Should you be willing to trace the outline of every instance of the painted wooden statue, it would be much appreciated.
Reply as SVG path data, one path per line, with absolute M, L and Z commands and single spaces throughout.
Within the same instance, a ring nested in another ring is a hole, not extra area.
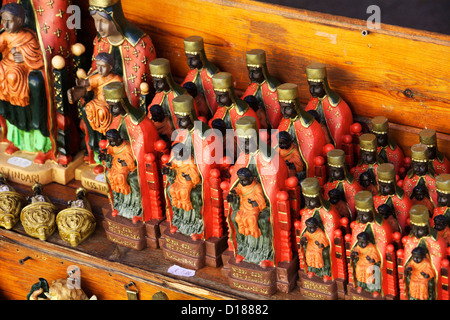
M 255 117 L 258 129 L 260 129 L 260 124 L 255 111 L 243 100 L 236 95 L 232 75 L 227 72 L 219 72 L 212 77 L 213 82 L 213 86 L 216 96 L 218 107 L 212 119 L 209 122 L 210 127 L 213 120 L 217 119 L 221 119 L 225 122 L 227 129 L 235 129 L 235 124 L 238 119 L 247 116 Z
M 380 206 L 387 204 L 392 210 L 392 215 L 398 227 L 393 230 L 399 229 L 397 230 L 403 235 L 409 232 L 408 227 L 409 214 L 412 204 L 411 199 L 407 196 L 402 188 L 398 186 L 394 165 L 390 163 L 383 163 L 378 168 L 377 173 L 378 187 L 379 193 L 373 197 L 376 210 L 379 211 Z
M 450 162 L 444 154 L 438 150 L 436 131 L 432 129 L 423 129 L 419 134 L 419 140 L 421 144 L 425 144 L 428 149 L 428 158 L 430 163 L 431 163 L 436 175 L 443 173 L 450 173 Z
M 403 238 L 404 249 L 397 252 L 398 258 L 400 293 L 400 299 L 405 300 L 449 300 L 448 292 L 442 287 L 446 287 L 448 267 L 447 252 L 447 245 L 445 239 L 438 236 L 438 231 L 430 227 L 430 218 L 427 207 L 421 205 L 414 205 L 410 211 L 410 220 L 412 228 L 410 234 Z
M 296 84 L 286 83 L 281 85 L 277 89 L 278 98 L 281 108 L 281 113 L 283 117 L 278 127 L 278 131 L 287 131 L 293 139 L 300 153 L 304 163 L 305 177 L 315 177 L 315 157 L 323 155 L 323 148 L 325 145 L 325 137 L 319 123 L 308 113 L 301 107 L 299 101 L 298 87 Z M 278 142 L 276 137 L 272 137 L 272 144 L 276 149 Z
M 287 273 L 287 279 L 278 279 L 279 282 L 288 282 L 282 285 L 278 283 L 278 288 L 283 287 L 285 292 L 292 289 L 291 280 L 295 275 L 284 268 L 297 262 L 293 259 L 293 240 L 291 235 L 292 227 L 288 196 L 286 191 L 286 181 L 289 177 L 286 164 L 273 149 L 259 141 L 256 118 L 245 116 L 236 121 L 236 135 L 243 151 L 238 158 L 232 169 L 225 205 L 229 232 L 229 249 L 228 253 L 232 252 L 232 258 L 228 256 L 228 263 L 224 265 L 229 272 L 230 283 L 235 284 L 240 281 L 239 277 L 235 272 L 236 268 L 250 274 L 251 270 L 265 277 L 272 277 L 274 270 L 280 268 Z M 262 293 L 268 295 L 273 294 L 276 290 L 276 282 L 273 278 L 263 285 L 252 275 L 251 287 L 257 288 Z
M 336 285 L 338 278 L 342 282 L 346 281 L 344 250 L 342 233 L 340 229 L 341 225 L 340 221 L 341 217 L 335 208 L 331 206 L 330 202 L 322 198 L 320 183 L 317 178 L 306 178 L 301 182 L 302 192 L 305 199 L 305 207 L 300 210 L 301 220 L 295 223 L 296 227 L 296 236 L 298 244 L 300 260 L 300 270 L 299 272 L 301 292 L 308 294 L 314 287 L 310 282 L 317 283 L 316 287 L 326 286 L 334 289 L 320 291 L 316 294 L 327 294 L 337 300 L 337 293 L 338 289 Z M 343 293 L 343 288 L 340 288 Z
M 69 135 L 67 131 L 76 132 L 75 124 L 72 118 L 75 116 L 61 93 L 67 89 L 72 79 L 69 69 L 73 66 L 70 57 L 70 47 L 75 41 L 75 32 L 69 29 L 67 22 L 68 15 L 60 14 L 67 12 L 68 1 L 51 2 L 38 0 L 29 0 L 19 1 L 7 0 L 0 11 L 4 28 L 1 35 L 1 45 L 0 50 L 3 57 L 0 62 L 0 84 L 1 88 L 0 99 L 0 134 L 8 144 L 5 151 L 8 155 L 18 151 L 31 152 L 35 155 L 34 162 L 40 164 L 45 163 L 48 159 L 56 161 L 63 165 L 68 165 L 78 150 L 78 134 Z
M 211 118 L 215 113 L 218 107 L 212 81 L 213 75 L 221 71 L 213 63 L 208 60 L 205 51 L 203 38 L 199 36 L 191 36 L 184 39 L 184 48 L 189 68 L 188 73 L 184 79 L 182 86 L 189 82 L 193 83 L 197 89 L 198 98 L 195 99 L 203 100 L 206 105 L 207 109 L 205 110 L 207 119 Z M 199 106 L 199 112 L 201 115 L 200 108 L 201 102 L 197 101 L 197 105 Z
M 435 176 L 434 169 L 430 166 L 427 146 L 423 144 L 416 144 L 411 147 L 411 168 L 404 179 L 403 188 L 407 196 L 408 196 L 412 199 L 416 197 L 415 193 L 419 192 L 424 193 L 426 198 L 431 201 L 432 205 L 435 206 L 437 202 L 437 196 L 435 182 Z
M 355 166 L 353 174 L 355 178 L 365 190 L 370 190 L 370 188 L 377 188 L 377 169 L 380 164 L 383 163 L 381 159 L 378 155 L 377 148 L 377 137 L 373 134 L 368 133 L 362 135 L 359 137 L 360 159 L 357 165 Z
M 314 63 L 306 67 L 306 75 L 309 86 L 309 90 L 312 96 L 305 109 L 306 111 L 315 110 L 318 114 L 320 119 L 320 123 L 325 124 L 328 130 L 329 135 L 329 139 L 337 149 L 341 149 L 344 136 L 350 134 L 350 127 L 353 122 L 353 115 L 347 103 L 334 91 L 330 87 L 328 81 L 326 66 L 320 63 Z
M 380 157 L 383 162 L 387 163 L 391 163 L 394 165 L 396 174 L 399 174 L 400 169 L 403 165 L 404 155 L 403 151 L 397 143 L 390 137 L 389 132 L 389 126 L 388 119 L 383 116 L 376 116 L 371 121 L 371 132 L 375 135 L 377 139 L 377 143 L 378 157 Z
M 441 174 L 436 177 L 435 182 L 436 184 L 437 202 L 436 208 L 434 209 L 433 216 L 434 218 L 438 215 L 442 215 L 448 220 L 447 223 L 450 227 L 450 174 Z
M 262 129 L 278 128 L 282 116 L 279 103 L 278 104 L 277 87 L 282 83 L 270 75 L 267 65 L 266 56 L 266 51 L 259 49 L 254 49 L 246 52 L 246 64 L 248 71 L 249 78 L 251 83 L 242 95 L 242 99 L 247 100 L 247 97 L 252 97 L 256 98 L 257 105 L 255 106 L 261 127 Z
M 357 219 L 350 224 L 351 230 L 351 234 L 346 235 L 346 245 L 349 264 L 348 268 L 350 285 L 349 294 L 355 296 L 364 297 L 367 299 L 393 299 L 398 296 L 395 274 L 387 271 L 392 269 L 396 264 L 392 239 L 393 234 L 391 225 L 375 210 L 372 194 L 368 191 L 359 191 L 355 197 L 355 205 L 357 213 Z
M 363 189 L 355 178 L 348 172 L 345 161 L 345 154 L 343 150 L 339 149 L 333 149 L 327 153 L 327 163 L 329 170 L 329 179 L 323 188 L 323 194 L 325 199 L 330 199 L 330 190 L 338 190 L 337 200 L 343 201 L 346 205 L 350 221 L 355 220 L 356 216 L 355 203 L 354 199 L 356 194 Z M 346 214 L 341 213 L 341 216 L 348 216 Z

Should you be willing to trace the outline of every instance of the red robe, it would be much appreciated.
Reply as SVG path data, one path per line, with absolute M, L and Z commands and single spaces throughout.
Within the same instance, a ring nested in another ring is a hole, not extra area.
M 432 161 L 432 165 L 435 172 L 436 177 L 437 176 L 443 173 L 450 173 L 450 160 L 449 160 L 442 154 L 438 154 L 438 156 L 434 159 Z
M 305 108 L 305 111 L 316 110 L 321 105 L 324 115 L 326 119 L 326 124 L 333 140 L 334 144 L 337 149 L 341 149 L 344 135 L 350 134 L 350 127 L 353 122 L 353 116 L 350 109 L 348 105 L 345 101 L 341 99 L 337 105 L 333 107 L 330 103 L 328 97 L 325 97 L 320 105 L 319 98 L 311 98 Z
M 128 39 L 124 38 L 123 42 L 118 46 L 123 66 L 123 78 L 128 99 L 134 107 L 139 107 L 140 95 L 140 86 L 142 82 L 151 83 L 151 76 L 149 62 L 156 58 L 156 52 L 151 39 L 148 35 L 143 35 L 135 45 L 129 42 Z M 94 40 L 93 57 L 96 57 L 98 53 L 103 52 L 112 53 L 113 47 L 107 39 L 96 37 Z M 94 58 L 89 75 L 96 70 L 96 62 Z
M 315 177 L 315 168 L 314 159 L 318 156 L 323 156 L 323 148 L 325 145 L 325 135 L 319 123 L 315 119 L 307 125 L 303 120 L 303 118 L 297 117 L 294 119 L 282 119 L 278 127 L 278 131 L 286 131 L 290 133 L 297 145 L 303 161 L 306 166 L 307 177 Z M 272 141 L 277 141 L 276 137 L 272 137 Z
M 392 149 L 393 145 L 389 144 L 387 146 L 383 147 L 379 146 L 378 148 L 377 146 L 377 151 L 378 155 L 382 152 L 386 154 L 386 156 L 387 162 L 391 163 L 395 166 L 394 167 L 396 174 L 398 174 L 400 169 L 403 164 L 404 156 L 404 154 L 401 148 L 397 145 L 393 148 Z
M 326 183 L 323 187 L 323 194 L 324 198 L 328 200 L 329 198 L 328 192 L 333 189 L 335 189 L 341 186 L 343 188 L 348 207 L 351 215 L 352 220 L 354 220 L 356 216 L 356 211 L 354 198 L 357 193 L 363 189 L 359 183 L 354 179 L 351 183 L 346 179 L 340 181 L 330 181 Z
M 397 194 L 384 196 L 379 194 L 373 197 L 374 205 L 375 209 L 384 204 L 388 203 L 388 201 L 392 201 L 392 204 L 394 208 L 394 214 L 401 230 L 401 233 L 404 234 L 406 226 L 408 225 L 407 221 L 409 218 L 409 212 L 412 205 L 411 199 L 407 196 L 405 194 L 401 196 Z
M 272 245 L 274 249 L 274 267 L 281 261 L 281 251 L 286 250 L 286 246 L 291 246 L 291 241 L 287 244 L 281 242 L 281 232 L 286 233 L 286 230 L 281 229 L 280 216 L 285 213 L 278 211 L 277 200 L 277 195 L 279 191 L 283 191 L 285 182 L 288 177 L 288 169 L 285 163 L 278 154 L 273 155 L 279 159 L 275 160 L 272 157 L 271 161 L 259 151 L 254 154 L 249 154 L 241 153 L 231 171 L 230 186 L 230 191 L 238 182 L 237 171 L 241 168 L 248 167 L 251 161 L 257 165 L 259 177 L 264 193 L 268 200 L 270 205 L 270 222 L 272 226 L 272 236 L 273 238 Z M 227 217 L 230 234 L 230 238 L 235 254 L 237 249 L 236 232 L 233 228 L 233 224 L 231 221 L 231 213 Z M 283 221 L 287 222 L 289 230 L 291 221 L 289 214 L 284 217 Z
M 408 174 L 404 179 L 404 181 L 403 188 L 407 196 L 411 197 L 411 195 L 413 192 L 414 187 L 416 187 L 420 180 L 424 178 L 425 184 L 426 188 L 427 187 L 430 198 L 430 199 L 435 207 L 437 203 L 437 194 L 436 190 L 435 179 L 434 177 L 427 174 L 426 175 L 421 177 L 415 174 Z
M 272 128 L 277 128 L 282 118 L 281 112 L 281 108 L 278 101 L 278 97 L 276 88 L 270 88 L 266 80 L 262 84 L 255 83 L 251 83 L 247 88 L 242 97 L 243 98 L 250 95 L 256 96 L 259 90 L 263 99 L 265 112 L 267 117 L 267 120 L 270 124 Z
M 196 85 L 199 75 L 203 90 L 203 95 L 205 99 L 207 105 L 212 115 L 217 111 L 218 105 L 216 100 L 216 96 L 213 87 L 212 78 L 213 74 L 210 74 L 206 68 L 202 68 L 201 71 L 195 68 L 189 70 L 182 84 L 181 83 L 182 87 L 186 82 L 192 82 Z

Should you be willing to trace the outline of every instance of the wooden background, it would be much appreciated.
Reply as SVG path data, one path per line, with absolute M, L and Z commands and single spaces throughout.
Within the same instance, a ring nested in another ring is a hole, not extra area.
M 392 136 L 402 147 L 406 154 L 410 154 L 409 146 L 419 142 L 418 133 L 422 128 L 431 128 L 438 131 L 438 148 L 450 157 L 450 131 L 449 118 L 450 89 L 448 80 L 450 76 L 450 36 L 446 35 L 382 24 L 380 30 L 371 30 L 366 37 L 360 33 L 368 28 L 365 21 L 246 0 L 157 0 L 147 1 L 121 0 L 127 18 L 149 34 L 152 38 L 159 56 L 170 60 L 174 76 L 182 79 L 188 71 L 183 44 L 183 38 L 193 35 L 201 35 L 205 41 L 205 50 L 208 58 L 222 70 L 232 73 L 238 90 L 244 90 L 249 82 L 245 62 L 245 51 L 259 47 L 267 52 L 269 72 L 283 82 L 291 82 L 299 85 L 302 104 L 306 104 L 310 97 L 305 75 L 305 67 L 312 62 L 321 62 L 327 65 L 330 86 L 347 101 L 357 119 L 362 120 L 383 114 L 390 120 Z M 82 39 L 93 39 L 95 31 L 87 10 L 88 0 L 78 0 L 85 12 L 83 18 Z M 92 41 L 84 41 L 89 45 Z

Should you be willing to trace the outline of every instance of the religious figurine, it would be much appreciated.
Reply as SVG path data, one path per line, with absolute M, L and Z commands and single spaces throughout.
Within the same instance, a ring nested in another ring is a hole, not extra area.
M 314 64 L 308 65 L 306 69 L 306 75 L 309 86 L 309 90 L 312 96 L 305 109 L 306 111 L 315 110 L 319 115 L 321 120 L 320 123 L 324 124 L 328 127 L 329 137 L 336 149 L 342 149 L 343 136 L 350 134 L 350 127 L 353 122 L 353 115 L 347 103 L 334 91 L 329 87 L 327 74 L 325 64 L 315 63 Z
M 412 205 L 416 205 L 419 204 L 426 206 L 429 212 L 430 216 L 431 217 L 432 217 L 435 207 L 434 205 L 429 198 L 428 192 L 427 188 L 423 185 L 418 184 L 420 185 L 415 186 L 411 195 L 411 199 Z
M 182 86 L 189 82 L 194 83 L 198 94 L 205 102 L 208 109 L 205 111 L 209 112 L 205 116 L 209 119 L 214 115 L 218 107 L 212 81 L 212 76 L 219 72 L 220 72 L 217 66 L 210 62 L 207 57 L 205 51 L 203 38 L 199 36 L 191 36 L 184 39 L 184 47 L 188 65 L 190 69 L 183 82 Z
M 112 226 L 119 223 L 121 228 L 132 229 L 140 235 L 133 238 L 129 236 L 124 240 L 130 247 L 140 250 L 145 246 L 146 240 L 144 236 L 146 224 L 152 221 L 159 221 L 163 220 L 162 184 L 155 152 L 159 137 L 156 128 L 140 109 L 130 105 L 122 82 L 114 82 L 105 86 L 103 92 L 113 118 L 110 128 L 106 134 L 109 144 L 105 140 L 101 145 L 101 149 L 107 149 L 109 153 L 101 156 L 105 162 L 106 168 L 105 175 L 108 188 L 107 193 L 111 204 L 103 209 L 107 222 L 111 229 L 107 228 L 107 234 L 113 240 L 119 241 L 121 235 L 111 233 L 118 230 Z
M 26 233 L 31 236 L 39 239 L 43 241 L 47 240 L 54 232 L 57 228 L 56 221 L 57 208 L 46 195 L 43 194 L 43 187 L 40 183 L 35 183 L 32 188 L 33 194 L 32 196 L 27 197 L 28 204 L 23 208 L 20 215 L 20 219 Z
M 392 228 L 392 232 L 395 234 L 401 235 L 402 231 L 400 227 L 399 223 L 395 215 L 394 210 L 392 207 L 385 203 L 377 207 L 376 209 L 383 218 L 389 223 Z
M 332 189 L 328 191 L 328 200 L 331 204 L 332 207 L 339 213 L 341 217 L 344 217 L 350 220 L 351 218 L 349 208 L 346 201 L 342 200 L 341 193 L 342 192 L 337 189 Z
M 96 224 L 96 220 L 86 196 L 87 190 L 83 188 L 76 189 L 76 199 L 68 202 L 69 207 L 60 211 L 56 217 L 57 228 L 62 239 L 68 243 L 73 247 L 77 246 L 88 238 L 95 230 Z
M 4 0 L 1 13 L 4 31 L 1 36 L 1 48 L 3 58 L 0 63 L 0 80 L 2 88 L 0 98 L 1 131 L 5 134 L 9 144 L 5 151 L 8 155 L 18 151 L 31 152 L 34 156 L 33 161 L 38 164 L 43 164 L 50 159 L 66 166 L 72 161 L 72 157 L 78 150 L 79 137 L 75 134 L 71 135 L 67 132 L 76 132 L 75 123 L 72 119 L 75 115 L 61 93 L 67 90 L 72 78 L 70 73 L 72 66 L 72 60 L 70 56 L 70 47 L 75 41 L 75 34 L 67 24 L 69 15 L 64 15 L 59 12 L 66 12 L 70 1 L 63 0 L 46 7 L 38 0 L 24 0 L 19 2 L 12 0 Z M 52 178 L 57 180 L 59 176 Z M 64 183 L 68 181 L 57 181 Z
M 173 126 L 172 119 L 166 114 L 164 112 L 163 108 L 159 104 L 155 104 L 149 107 L 149 118 L 153 123 L 158 132 L 160 138 L 169 144 L 171 141 L 173 131 L 175 130 Z
M 377 173 L 378 187 L 379 193 L 373 197 L 375 208 L 379 211 L 380 206 L 387 204 L 392 210 L 392 215 L 396 222 L 398 228 L 403 236 L 409 232 L 408 228 L 409 212 L 412 205 L 411 199 L 407 196 L 402 188 L 398 186 L 396 176 L 395 168 L 393 164 L 389 163 L 384 163 L 378 166 Z
M 86 294 L 83 289 L 78 287 L 70 283 L 71 279 L 69 278 L 64 278 L 53 280 L 50 286 L 45 278 L 39 278 L 39 282 L 32 285 L 30 293 L 27 296 L 27 300 L 97 300 L 97 298 L 94 294 L 90 299 Z
M 85 135 L 85 142 L 88 153 L 87 162 L 97 163 L 94 160 L 100 152 L 98 144 L 103 137 L 110 126 L 112 121 L 112 117 L 109 111 L 109 107 L 104 97 L 103 88 L 108 84 L 114 82 L 122 82 L 122 77 L 113 73 L 113 69 L 115 65 L 114 57 L 110 53 L 104 52 L 100 52 L 95 58 L 97 72 L 92 74 L 88 77 L 82 77 L 76 80 L 77 85 L 68 90 L 68 99 L 71 104 L 78 101 L 89 93 L 93 93 L 93 98 L 85 104 L 84 109 L 86 119 L 89 124 L 88 128 L 92 129 L 89 133 Z
M 296 84 L 286 83 L 277 87 L 278 100 L 281 107 L 281 113 L 283 117 L 278 127 L 278 131 L 287 131 L 293 138 L 304 163 L 304 177 L 315 177 L 315 157 L 323 155 L 323 149 L 325 145 L 325 137 L 320 125 L 310 114 L 303 110 L 299 102 L 298 87 Z M 275 149 L 277 146 L 277 139 L 271 139 Z
M 174 81 L 170 68 L 170 61 L 164 58 L 158 58 L 150 62 L 150 69 L 153 82 L 156 93 L 152 101 L 149 106 L 149 108 L 154 105 L 160 105 L 164 111 L 165 115 L 171 120 L 172 126 L 176 129 L 178 128 L 176 116 L 173 111 L 173 99 L 178 96 L 188 92 L 182 87 Z M 196 104 L 194 110 L 196 117 L 198 114 Z M 151 115 L 150 110 L 146 113 L 150 117 Z
M 260 124 L 255 111 L 243 100 L 236 95 L 232 75 L 226 72 L 219 72 L 212 77 L 214 90 L 216 95 L 216 100 L 218 104 L 218 107 L 212 119 L 210 119 L 209 124 L 211 127 L 211 122 L 215 119 L 220 119 L 224 120 L 228 130 L 231 129 L 235 130 L 235 124 L 238 119 L 247 116 L 255 117 L 258 129 L 261 129 Z
M 423 129 L 419 134 L 419 139 L 420 143 L 426 145 L 428 149 L 428 159 L 430 163 L 431 163 L 436 175 L 443 173 L 450 173 L 450 161 L 445 156 L 442 152 L 440 152 L 438 148 L 437 143 L 436 131 L 432 129 Z
M 180 243 L 188 241 L 190 246 L 208 243 L 214 238 L 217 243 L 223 242 L 222 248 L 226 248 L 226 240 L 223 233 L 223 213 L 222 204 L 219 200 L 220 177 L 219 162 L 223 157 L 219 154 L 222 149 L 222 145 L 213 131 L 203 122 L 197 119 L 194 112 L 194 100 L 192 96 L 185 94 L 176 97 L 173 101 L 174 111 L 179 129 L 176 132 L 170 158 L 163 168 L 163 172 L 166 176 L 165 186 L 166 208 L 166 215 L 171 227 L 162 235 L 166 243 L 162 247 L 166 258 L 181 254 L 187 257 L 185 247 Z M 197 259 L 188 258 L 198 268 L 211 264 L 210 260 L 214 261 L 213 265 L 218 266 L 221 253 L 220 249 L 216 253 L 208 252 L 209 257 L 197 253 Z M 174 245 L 174 241 L 181 244 L 178 246 Z M 217 155 L 217 160 L 213 157 Z
M 421 185 L 426 189 L 426 196 L 432 203 L 435 206 L 437 202 L 437 196 L 435 182 L 435 176 L 434 169 L 429 165 L 428 152 L 427 146 L 423 144 L 416 144 L 411 147 L 411 167 L 403 181 L 403 188 L 407 196 L 408 196 L 412 199 L 414 196 L 415 187 Z
M 391 226 L 375 209 L 372 194 L 368 191 L 359 191 L 355 197 L 355 205 L 357 213 L 357 219 L 350 224 L 351 234 L 345 235 L 348 261 L 349 282 L 348 293 L 351 297 L 358 297 L 364 299 L 393 299 L 397 297 L 396 280 L 395 273 L 387 271 L 395 267 L 395 256 L 393 242 L 393 232 Z
M 436 215 L 433 219 L 433 227 L 438 233 L 438 237 L 440 237 L 444 239 L 447 245 L 447 247 L 450 247 L 450 228 L 448 224 L 448 219 L 443 215 Z
M 340 221 L 341 217 L 337 211 L 327 200 L 323 199 L 319 182 L 317 178 L 306 178 L 301 182 L 302 192 L 305 199 L 305 208 L 300 210 L 301 221 L 295 222 L 300 259 L 299 284 L 300 290 L 305 297 L 312 292 L 322 295 L 328 299 L 337 299 L 339 290 L 343 296 L 345 289 L 343 284 L 346 280 L 344 246 Z M 320 290 L 313 290 L 318 287 L 325 287 L 328 289 Z M 336 258 L 339 254 L 341 258 Z
M 389 135 L 389 126 L 388 119 L 383 116 L 376 116 L 371 121 L 371 132 L 376 135 L 377 143 L 378 157 L 380 157 L 383 162 L 388 163 L 392 163 L 394 166 L 396 174 L 399 174 L 400 170 L 403 165 L 404 154 L 402 149 L 397 145 Z
M 437 201 L 437 205 L 434 210 L 433 216 L 442 215 L 447 218 L 449 227 L 450 225 L 450 174 L 441 174 L 436 177 L 435 181 L 436 185 Z
M 258 104 L 258 109 L 257 114 L 260 121 L 261 128 L 265 129 L 278 128 L 281 118 L 281 109 L 278 102 L 277 91 L 277 87 L 281 84 L 280 81 L 271 76 L 268 70 L 265 51 L 260 49 L 254 49 L 246 52 L 246 63 L 251 84 L 247 88 L 241 98 L 245 100 L 247 96 L 252 96 L 256 97 Z
M 361 185 L 360 177 L 362 173 L 367 172 L 370 177 L 370 184 L 377 187 L 377 168 L 382 162 L 381 158 L 378 157 L 377 150 L 377 137 L 373 134 L 368 133 L 360 136 L 359 140 L 360 140 L 359 146 L 360 150 L 360 159 L 358 163 L 355 167 L 354 173 L 354 177 Z M 367 186 L 364 190 L 368 190 Z
M 292 290 L 296 277 L 294 264 L 299 262 L 294 260 L 289 196 L 287 190 L 288 169 L 285 163 L 276 152 L 259 139 L 257 121 L 255 117 L 245 116 L 236 121 L 236 134 L 240 146 L 243 151 L 240 155 L 232 168 L 229 184 L 221 185 L 222 189 L 227 191 L 225 206 L 229 233 L 228 250 L 223 254 L 224 264 L 223 273 L 227 275 L 231 285 L 238 286 L 243 290 L 268 295 L 274 294 L 277 287 L 284 292 Z M 275 273 L 284 275 L 276 280 Z M 242 274 L 246 275 L 246 280 L 242 282 Z M 268 279 L 263 284 L 260 279 Z M 299 186 L 296 178 L 295 187 Z
M 438 236 L 438 231 L 430 227 L 430 219 L 428 211 L 426 207 L 422 205 L 413 205 L 410 211 L 410 221 L 412 228 L 410 234 L 401 239 L 405 248 L 397 251 L 398 260 L 398 267 L 400 294 L 401 300 L 448 300 L 448 293 L 443 288 L 447 282 L 446 276 L 448 271 L 447 246 L 445 239 Z
M 339 149 L 333 149 L 327 153 L 327 164 L 329 168 L 329 180 L 323 187 L 323 194 L 325 199 L 330 199 L 329 191 L 334 190 L 338 190 L 340 194 L 340 199 L 346 203 L 350 218 L 350 221 L 355 220 L 356 216 L 355 203 L 354 198 L 357 193 L 363 189 L 358 182 L 348 171 L 345 162 L 345 154 L 343 150 Z M 347 214 L 340 213 L 342 215 L 347 216 Z
M 280 155 L 287 165 L 291 176 L 297 176 L 300 180 L 302 174 L 305 170 L 304 169 L 304 165 L 299 151 L 293 139 L 290 134 L 286 131 L 280 131 L 278 134 L 278 151 Z
M 8 230 L 13 228 L 20 219 L 20 214 L 22 209 L 26 203 L 25 198 L 21 194 L 17 193 L 13 187 L 6 181 L 6 176 L 0 172 L 0 226 Z

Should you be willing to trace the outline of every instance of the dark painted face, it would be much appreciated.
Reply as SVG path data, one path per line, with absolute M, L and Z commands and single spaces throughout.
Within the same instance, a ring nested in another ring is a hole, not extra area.
M 308 82 L 309 86 L 309 90 L 312 97 L 317 98 L 323 98 L 326 94 L 326 92 L 322 83 L 320 82 L 314 82 L 310 81 Z
M 393 194 L 395 192 L 395 188 L 393 183 L 379 182 L 379 190 L 382 196 L 383 194 L 384 196 Z
M 290 140 L 283 139 L 279 139 L 279 147 L 282 149 L 289 149 L 291 147 L 292 143 L 292 141 Z
M 362 247 L 360 248 L 365 248 L 369 243 L 370 242 L 366 239 L 362 238 L 363 239 L 358 239 L 358 246 Z
M 297 114 L 295 107 L 293 103 L 280 102 L 281 112 L 282 116 L 286 119 L 293 118 L 298 115 Z
M 330 176 L 332 181 L 343 180 L 344 180 L 345 176 L 343 168 L 339 167 L 334 167 L 330 166 Z
M 124 113 L 124 110 L 120 102 L 108 102 L 109 106 L 109 109 L 112 116 L 115 117 L 119 115 Z
M 372 164 L 376 162 L 377 151 L 367 151 L 361 150 L 361 157 L 364 163 L 367 164 Z
M 415 174 L 419 176 L 423 176 L 427 174 L 428 170 L 428 164 L 429 163 L 425 162 L 412 161 L 412 167 Z
M 22 27 L 23 23 L 22 19 L 16 16 L 15 16 L 9 12 L 6 11 L 1 14 L 2 21 L 4 28 L 7 33 L 17 33 Z
M 156 77 L 152 78 L 153 85 L 157 93 L 158 92 L 165 92 L 170 90 L 170 88 L 165 78 L 159 78 Z
M 262 68 L 258 67 L 247 67 L 249 76 L 251 82 L 256 83 L 260 83 L 264 81 L 265 80 Z
M 177 115 L 177 124 L 179 128 L 184 129 L 189 129 L 193 127 L 193 124 L 191 119 L 190 116 L 183 116 Z
M 375 135 L 377 139 L 377 145 L 383 147 L 387 146 L 388 140 L 388 135 L 386 134 L 381 134 L 375 133 Z
M 217 102 L 219 106 L 223 107 L 224 106 L 231 106 L 232 102 L 232 100 L 228 92 L 216 91 L 215 90 L 216 98 L 216 102 Z
M 253 181 L 254 180 L 253 176 L 238 175 L 239 180 L 242 185 L 245 186 L 250 185 Z
M 429 159 L 434 159 L 436 158 L 437 150 L 436 146 L 432 146 L 432 147 L 429 146 L 427 147 L 428 151 L 428 155 Z
M 444 206 L 450 207 L 450 194 L 447 194 L 437 191 L 437 202 L 439 207 L 446 207 Z
M 426 226 L 418 226 L 413 224 L 412 227 L 412 231 L 413 235 L 417 238 L 422 238 L 424 236 L 428 235 L 428 227 Z
M 361 223 L 365 224 L 366 223 L 373 221 L 373 215 L 371 211 L 361 211 L 357 210 L 357 214 Z
M 258 147 L 257 141 L 256 138 L 242 137 L 238 137 L 239 146 L 244 153 L 248 154 L 256 151 Z
M 306 197 L 305 195 L 304 200 L 305 198 L 305 204 L 308 209 L 312 209 L 320 207 L 321 205 L 319 197 Z
M 199 54 L 194 54 L 186 53 L 187 63 L 190 69 L 199 69 L 203 68 L 203 63 Z

